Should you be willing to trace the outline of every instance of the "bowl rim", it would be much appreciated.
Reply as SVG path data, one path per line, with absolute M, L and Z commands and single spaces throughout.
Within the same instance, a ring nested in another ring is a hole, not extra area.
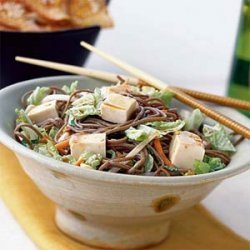
M 0 34 L 4 34 L 19 35 L 19 34 L 24 36 L 27 35 L 60 35 L 67 34 L 72 32 L 73 33 L 80 33 L 84 31 L 89 31 L 94 30 L 92 31 L 96 30 L 96 31 L 101 29 L 101 27 L 99 26 L 90 26 L 92 27 L 80 28 L 79 27 L 73 28 L 64 29 L 52 31 L 25 31 L 7 30 L 0 30 Z
M 113 183 L 139 184 L 146 185 L 176 185 L 199 184 L 214 181 L 219 181 L 245 171 L 249 168 L 250 163 L 246 163 L 241 165 L 236 168 L 226 168 L 222 170 L 210 173 L 191 176 L 174 176 L 168 177 L 150 176 L 130 175 L 113 173 L 81 168 L 45 156 L 23 146 L 6 133 L 0 128 L 0 142 L 8 148 L 12 150 L 16 155 L 20 155 L 43 164 L 49 169 L 73 176 L 77 178 L 82 178 Z M 86 79 L 90 79 L 89 77 L 77 76 L 69 76 L 61 75 L 63 76 L 58 76 L 37 78 L 16 83 L 6 87 L 0 90 L 0 103 L 3 96 L 14 91 L 16 87 L 23 86 L 30 86 L 35 85 L 39 82 L 44 81 L 49 81 L 54 82 L 62 80 L 72 81 Z M 245 117 L 238 112 L 232 109 L 229 109 L 233 117 L 233 113 L 240 115 L 245 119 Z M 248 143 L 246 140 L 244 143 Z

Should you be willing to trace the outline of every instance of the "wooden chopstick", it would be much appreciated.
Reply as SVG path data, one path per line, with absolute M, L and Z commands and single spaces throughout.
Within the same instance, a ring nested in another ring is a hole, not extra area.
M 83 67 L 81 67 L 65 64 L 43 60 L 35 59 L 26 57 L 16 56 L 15 59 L 17 61 L 26 63 L 43 67 L 61 71 L 74 74 L 87 76 L 90 77 L 107 81 L 115 82 L 119 81 L 116 74 L 111 74 L 107 72 L 103 71 L 87 69 Z M 119 75 L 123 78 L 127 79 L 129 83 L 134 84 L 136 83 L 131 82 L 128 76 Z
M 209 108 L 203 104 L 199 102 L 192 97 L 186 94 L 178 89 L 169 87 L 169 86 L 160 80 L 149 74 L 132 66 L 125 62 L 106 53 L 83 41 L 82 40 L 81 46 L 95 53 L 110 62 L 126 71 L 132 75 L 133 75 L 139 79 L 148 83 L 154 87 L 158 89 L 163 89 L 161 90 L 167 89 L 175 95 L 175 98 L 189 106 L 193 108 L 197 108 L 201 110 L 205 114 L 209 117 L 226 126 L 234 131 L 250 140 L 250 129 L 235 121 Z
M 94 70 L 76 66 L 65 64 L 30 58 L 17 56 L 16 61 L 22 62 L 30 64 L 48 68 L 57 70 L 74 74 L 87 76 L 93 78 L 104 80 L 108 82 L 116 83 L 118 79 L 117 78 L 118 74 L 111 73 L 104 71 Z M 213 103 L 219 104 L 225 106 L 234 108 L 247 110 L 250 111 L 250 102 L 245 101 L 227 97 L 220 96 L 203 92 L 188 89 L 184 88 L 176 88 L 195 98 Z M 130 84 L 137 85 L 142 81 L 136 78 L 124 75 L 119 75 L 121 77 Z
M 189 89 L 177 87 L 170 86 L 173 88 L 179 89 L 179 90 L 184 92 L 189 95 L 197 99 L 225 106 L 234 108 L 239 109 L 250 111 L 250 102 L 233 98 L 221 96 L 213 94 L 203 92 Z

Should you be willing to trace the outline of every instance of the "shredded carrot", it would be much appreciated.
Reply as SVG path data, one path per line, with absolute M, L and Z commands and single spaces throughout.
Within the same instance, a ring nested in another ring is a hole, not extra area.
M 160 140 L 157 138 L 155 138 L 153 142 L 154 146 L 154 148 L 155 148 L 157 152 L 160 156 L 164 162 L 164 164 L 166 164 L 168 166 L 172 166 L 172 164 L 170 160 L 168 159 L 163 150 Z
M 69 146 L 69 139 L 62 141 L 56 144 L 55 146 L 57 149 L 59 151 Z
M 83 159 L 80 157 L 75 163 L 74 165 L 78 166 L 82 165 L 80 164 L 83 163 Z
M 42 137 L 40 141 L 40 142 L 44 143 L 50 141 L 52 141 L 50 137 L 45 135 L 45 136 Z

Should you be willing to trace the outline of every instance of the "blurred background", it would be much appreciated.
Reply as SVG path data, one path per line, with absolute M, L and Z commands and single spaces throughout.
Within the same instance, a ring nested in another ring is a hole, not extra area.
M 126 60 L 130 63 L 158 77 L 171 85 L 182 86 L 221 95 L 229 95 L 238 99 L 250 100 L 250 0 L 213 0 L 207 1 L 203 0 L 175 1 L 126 0 L 127 1 L 113 1 L 110 5 L 110 12 L 115 21 L 114 28 L 101 33 L 97 43 L 98 47 Z M 104 61 L 96 55 L 91 55 L 87 67 L 123 73 L 120 69 Z M 245 111 L 246 116 L 250 117 L 250 112 Z
M 93 9 L 84 3 L 81 20 L 74 18 L 77 9 L 72 8 L 73 25 L 60 22 L 45 25 L 42 19 L 42 27 L 24 27 L 25 32 L 17 32 L 13 28 L 9 33 L 8 29 L 0 33 L 1 49 L 1 86 L 3 87 L 8 84 L 37 77 L 63 74 L 59 72 L 23 64 L 14 61 L 14 57 L 18 55 L 78 65 L 83 65 L 88 55 L 87 51 L 78 46 L 81 39 L 93 44 L 98 40 L 97 46 L 112 53 L 153 74 L 170 84 L 179 86 L 194 87 L 198 90 L 208 89 L 213 93 L 222 95 L 229 94 L 234 97 L 246 100 L 250 99 L 249 82 L 250 48 L 250 0 L 217 0 L 206 1 L 192 0 L 179 2 L 170 0 L 162 1 L 139 0 L 135 1 L 129 0 L 125 1 L 112 1 L 109 5 L 109 11 L 115 24 L 112 28 L 112 21 L 104 14 L 100 12 L 98 18 L 94 18 L 90 21 L 85 19 Z M 122 72 L 96 56 L 91 56 L 86 64 L 89 67 L 117 72 Z M 99 25 L 108 29 L 103 30 L 99 36 Z M 2 17 L 0 21 L 0 31 L 3 22 L 6 18 Z M 106 1 L 100 0 L 100 6 Z M 3 0 L 3 6 L 8 0 Z M 244 112 L 250 117 L 250 112 Z
M 222 95 L 230 94 L 235 97 L 250 100 L 249 80 L 250 50 L 250 12 L 249 1 L 237 0 L 191 0 L 187 1 L 157 0 L 125 0 L 114 0 L 109 3 L 109 11 L 116 25 L 112 28 L 103 30 L 97 40 L 96 46 L 158 77 L 172 85 L 181 86 Z M 249 195 L 249 172 L 226 181 L 203 202 L 218 218 L 239 234 L 246 238 L 250 235 L 249 215 L 250 208 Z M 16 249 L 16 241 L 26 249 L 36 249 L 32 242 L 24 234 L 0 200 L 0 222 L 5 227 L 0 227 L 0 245 L 4 245 L 8 249 Z M 123 73 L 119 69 L 92 54 L 88 59 L 85 66 L 91 68 L 105 70 L 112 72 Z M 2 33 L 0 38 L 1 48 L 1 57 L 6 49 L 1 42 L 2 38 Z M 66 45 L 62 53 L 73 54 Z M 3 69 L 4 62 L 1 60 L 1 74 L 4 74 Z M 48 53 L 53 50 L 53 44 L 48 49 Z M 224 207 L 226 203 L 229 209 L 225 212 Z M 30 71 L 36 66 L 27 66 Z M 20 46 L 16 40 L 16 46 Z M 237 196 L 237 202 L 234 201 Z M 15 74 L 14 70 L 11 74 Z M 244 208 L 241 204 L 245 204 Z
M 240 17 L 241 1 L 235 0 L 214 0 L 206 1 L 194 0 L 184 1 L 158 0 L 154 1 L 146 0 L 127 0 L 125 1 L 113 1 L 110 5 L 110 11 L 115 21 L 115 28 L 110 30 L 105 30 L 100 36 L 98 40 L 98 47 L 108 51 L 153 74 L 171 84 L 178 85 L 194 86 L 198 89 L 208 88 L 212 91 L 222 94 L 226 92 L 226 84 L 229 79 Z M 93 55 L 86 66 L 99 68 L 119 72 L 115 66 L 108 64 L 98 57 Z

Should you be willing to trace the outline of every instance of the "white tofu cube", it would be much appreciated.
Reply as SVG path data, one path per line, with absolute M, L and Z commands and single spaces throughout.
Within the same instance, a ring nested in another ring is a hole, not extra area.
M 193 165 L 195 160 L 203 160 L 203 159 L 205 152 L 204 146 L 200 137 L 197 135 L 193 133 L 187 131 L 183 131 L 178 134 L 174 135 L 170 145 L 169 156 L 171 163 L 177 167 L 185 169 L 193 169 Z
M 51 118 L 56 118 L 58 117 L 58 113 L 56 107 L 56 101 L 52 101 L 50 102 L 49 102 L 36 106 L 33 108 L 28 112 L 28 116 L 31 120 L 33 122 L 36 124 L 42 123 L 44 121 Z
M 104 157 L 106 157 L 106 134 L 104 133 L 87 134 L 77 133 L 78 134 L 73 134 L 70 138 L 69 145 L 70 143 L 71 155 L 76 159 L 78 159 L 83 152 L 92 152 L 97 154 L 101 154 Z
M 131 90 L 131 85 L 129 85 L 125 83 L 123 84 L 119 84 L 112 86 L 107 87 L 107 86 L 101 88 L 101 92 L 102 94 L 105 98 L 109 95 L 113 93 L 117 93 L 117 94 Z
M 111 93 L 113 94 L 109 94 L 105 101 L 101 104 L 101 115 L 102 119 L 115 123 L 123 123 L 127 121 L 128 121 L 132 114 L 137 108 L 137 103 L 135 99 L 125 96 L 119 94 Z

